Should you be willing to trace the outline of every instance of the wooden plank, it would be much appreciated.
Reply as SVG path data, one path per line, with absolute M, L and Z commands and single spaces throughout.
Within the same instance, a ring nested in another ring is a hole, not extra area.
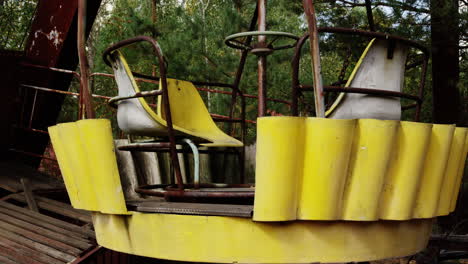
M 72 236 L 66 235 L 53 231 L 47 229 L 24 221 L 8 215 L 6 214 L 0 214 L 0 221 L 22 228 L 49 238 L 58 241 L 62 242 L 75 248 L 79 248 L 80 249 L 85 250 L 91 247 L 93 245 L 88 242 L 81 241 Z
M 7 230 L 2 230 L 2 232 L 0 232 L 0 237 L 6 238 L 16 242 L 20 244 L 30 248 L 44 253 L 54 258 L 68 262 L 72 261 L 76 258 L 75 257 L 69 254 L 60 251 L 47 245 L 42 244 L 37 242 L 33 240 L 16 234 Z
M 5 256 L 2 256 L 0 253 L 0 263 L 5 264 L 17 264 L 17 262 L 10 259 Z
M 66 253 L 75 256 L 77 256 L 83 251 L 81 250 L 73 247 L 64 243 L 57 241 L 54 240 L 44 236 L 24 229 L 8 223 L 0 221 L 0 228 L 2 228 L 11 232 L 15 233 L 24 237 L 29 238 L 39 243 L 41 243 L 49 246 Z
M 38 196 L 36 199 L 38 204 L 39 208 L 65 216 L 75 219 L 79 220 L 86 223 L 92 223 L 91 214 L 85 211 L 80 211 L 74 208 L 67 204 L 63 203 L 50 199 Z M 10 196 L 15 200 L 26 203 L 26 199 L 24 195 L 18 194 Z
M 1 238 L 0 239 L 0 245 L 13 251 L 16 253 L 24 255 L 32 258 L 42 263 L 51 264 L 60 264 L 64 263 L 64 262 L 49 256 L 39 251 L 29 248 L 14 241 L 9 239 Z
M 23 188 L 25 197 L 28 205 L 29 209 L 36 212 L 40 212 L 39 211 L 31 189 L 29 180 L 26 178 L 21 178 L 21 181 L 20 179 Z
M 86 229 L 84 229 L 80 227 L 52 217 L 37 213 L 31 211 L 14 205 L 10 204 L 6 202 L 0 201 L 0 207 L 6 208 L 10 210 L 14 211 L 38 220 L 39 221 L 43 221 L 62 228 L 78 233 L 80 233 L 86 236 L 93 238 L 95 238 L 95 234 L 92 230 Z
M 77 239 L 84 242 L 89 241 L 88 236 L 81 233 L 76 232 L 72 231 L 66 229 L 49 223 L 42 220 L 28 216 L 0 206 L 0 213 L 11 216 L 17 219 L 22 220 L 28 223 L 33 224 L 37 226 L 46 228 L 50 230 L 64 234 Z
M 16 264 L 46 264 L 48 263 L 43 263 L 35 260 L 31 258 L 20 253 L 15 252 L 9 249 L 2 246 L 0 246 L 0 255 L 6 256 L 15 259 Z

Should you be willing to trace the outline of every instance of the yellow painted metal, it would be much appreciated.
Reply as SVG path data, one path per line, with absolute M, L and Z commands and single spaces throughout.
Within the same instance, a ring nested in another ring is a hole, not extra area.
M 441 186 L 443 182 L 447 163 L 449 157 L 455 125 L 439 125 L 435 124 L 432 129 L 431 136 L 421 180 L 421 183 L 416 201 L 414 213 L 414 218 L 427 218 L 435 216 L 437 211 L 441 189 Z
M 79 202 L 75 208 L 89 210 L 98 210 L 99 208 L 96 195 L 94 188 L 90 188 L 92 185 L 92 180 L 90 177 L 91 165 L 88 161 L 86 151 L 83 147 L 78 127 L 76 122 L 69 123 L 65 123 L 54 126 L 57 135 L 50 134 L 54 148 L 57 145 L 59 149 L 63 148 L 63 152 L 64 156 L 61 156 L 60 153 L 56 153 L 57 159 L 61 167 L 63 173 L 63 178 L 68 178 L 68 180 L 63 180 L 66 184 L 74 183 L 75 187 L 70 187 L 67 185 L 67 190 L 76 190 L 76 195 L 69 192 L 69 197 L 76 197 Z M 65 174 L 68 170 L 71 174 Z
M 342 196 L 345 184 L 351 148 L 356 124 L 356 120 L 337 120 L 321 118 L 306 118 L 306 133 L 304 143 L 305 149 L 303 157 L 304 161 L 304 169 L 301 182 L 299 189 L 299 202 L 298 206 L 297 219 L 306 220 L 334 220 L 340 218 L 342 209 Z
M 54 150 L 55 154 L 57 158 L 60 169 L 68 194 L 71 203 L 74 208 L 82 208 L 78 194 L 78 189 L 77 184 L 75 181 L 74 173 L 81 175 L 78 171 L 74 171 L 72 167 L 69 164 L 72 162 L 68 160 L 68 156 L 66 146 L 59 137 L 59 131 L 57 126 L 53 126 L 48 128 L 49 133 Z
M 379 219 L 379 199 L 383 186 L 389 161 L 391 154 L 399 123 L 398 121 L 379 120 L 367 119 L 360 119 L 358 123 L 354 140 L 344 197 L 343 220 L 371 221 Z
M 89 119 L 75 122 L 60 124 L 49 128 L 51 138 L 63 176 L 72 204 L 74 208 L 113 214 L 128 214 L 126 207 L 116 161 L 113 142 L 112 132 L 109 120 L 103 119 Z
M 254 221 L 317 220 L 350 220 L 355 221 L 396 220 L 406 220 L 414 218 L 433 218 L 441 214 L 447 214 L 454 209 L 463 171 L 467 149 L 465 145 L 467 128 L 456 128 L 452 125 L 438 125 L 410 122 L 365 119 L 357 120 L 338 120 L 290 117 L 265 117 L 259 119 L 257 132 L 259 136 L 257 143 L 256 193 L 254 208 Z M 294 193 L 298 194 L 296 199 Z
M 282 223 L 271 223 L 253 222 L 249 219 L 232 217 L 200 216 L 134 213 L 130 215 L 110 215 L 98 213 L 92 214 L 97 240 L 100 245 L 118 251 L 155 258 L 184 261 L 220 263 L 300 263 L 323 262 L 348 262 L 365 261 L 411 255 L 425 248 L 431 231 L 432 219 L 420 219 L 405 221 L 377 221 L 369 222 L 347 221 L 297 221 Z
M 467 130 L 466 135 L 464 148 L 464 152 L 463 152 L 460 160 L 457 178 L 453 191 L 453 195 L 451 201 L 451 205 L 450 212 L 452 212 L 455 210 L 458 197 L 460 190 L 461 183 L 464 175 L 465 163 L 468 152 L 468 132 Z M 464 129 L 468 130 L 467 128 Z
M 397 134 L 397 139 L 385 181 L 381 199 L 381 208 L 380 219 L 399 220 L 410 219 L 412 216 L 423 167 L 431 135 L 432 125 L 413 122 L 400 122 Z
M 220 130 L 212 119 L 203 101 L 196 88 L 191 82 L 167 78 L 167 84 L 172 121 L 174 129 L 187 135 L 198 137 L 210 141 L 210 143 L 204 143 L 199 145 L 210 147 L 242 147 L 243 143 Z M 144 109 L 155 121 L 163 126 L 167 126 L 162 105 L 162 96 L 158 96 L 158 100 L 157 113 L 151 108 L 143 97 L 138 99 Z M 141 92 L 126 61 L 122 54 L 117 51 L 116 54 L 124 66 L 126 72 L 130 79 L 135 92 Z M 159 89 L 162 89 L 162 83 L 159 81 Z
M 466 155 L 464 152 L 464 145 L 466 141 L 466 137 L 468 129 L 464 128 L 456 128 L 453 138 L 452 143 L 451 149 L 446 171 L 445 180 L 443 183 L 440 196 L 438 211 L 438 215 L 445 215 L 449 213 L 451 208 L 452 196 L 453 198 L 459 172 L 459 168 L 461 165 L 462 156 L 465 155 L 463 158 L 463 166 L 465 159 Z
M 303 162 L 302 156 L 304 144 L 300 141 L 304 138 L 305 128 L 305 117 L 279 117 L 275 118 L 263 117 L 257 119 L 257 125 L 263 129 L 257 131 L 257 151 L 256 164 L 256 176 L 255 207 L 259 209 L 254 211 L 253 219 L 257 221 L 283 221 L 296 219 L 298 184 L 302 174 Z M 277 155 L 263 155 L 260 153 L 277 153 Z M 271 210 L 272 206 L 276 209 Z

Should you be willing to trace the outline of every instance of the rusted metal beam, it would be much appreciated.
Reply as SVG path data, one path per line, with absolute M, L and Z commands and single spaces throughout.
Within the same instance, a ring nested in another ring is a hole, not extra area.
M 259 96 L 258 105 L 258 117 L 266 116 L 267 101 L 266 103 L 267 91 L 267 62 L 266 55 L 260 55 L 257 60 L 258 68 L 258 98 Z M 258 0 L 258 31 L 266 31 L 266 0 Z M 259 48 L 265 47 L 266 43 L 266 36 L 260 34 L 258 37 L 258 44 L 257 44 Z
M 23 65 L 17 68 L 22 72 L 16 77 L 17 83 L 25 83 L 60 90 L 67 90 L 73 77 L 67 71 L 72 71 L 76 68 L 78 60 L 76 35 L 77 25 L 77 13 L 78 1 L 49 0 L 45 1 L 38 1 L 37 11 L 30 29 L 24 52 L 24 57 L 21 61 Z M 49 126 L 55 124 L 65 96 L 59 94 L 51 95 L 37 94 L 32 127 L 39 130 L 45 130 Z M 42 154 L 49 142 L 49 137 L 42 133 L 33 133 L 17 130 L 9 136 L 9 147 L 31 153 Z M 86 30 L 89 33 L 101 1 L 93 0 L 88 2 Z M 18 120 L 18 126 L 29 127 L 30 111 L 25 111 L 21 117 L 13 115 L 19 115 L 22 110 L 18 109 L 10 115 Z M 23 103 L 26 109 L 31 109 L 34 93 L 29 92 L 11 101 Z M 33 166 L 39 166 L 40 159 L 23 156 L 15 156 L 19 159 Z M 64 71 L 55 71 L 45 72 L 41 69 L 29 67 L 23 64 L 33 64 L 56 69 L 67 69 Z M 10 131 L 4 122 L 0 122 L 4 131 Z M 17 84 L 14 89 L 20 91 Z M 2 100 L 11 100 L 4 96 Z M 2 70 L 0 77 L 4 78 Z
M 90 76 L 89 64 L 88 59 L 86 53 L 86 35 L 85 31 L 86 27 L 86 16 L 87 0 L 78 0 L 78 16 L 77 39 L 77 46 L 79 58 L 80 71 L 81 75 L 80 84 L 80 95 L 82 98 L 83 106 L 81 106 L 85 108 L 86 118 L 95 118 L 95 112 L 93 106 L 90 87 L 90 82 L 89 74 Z
M 375 28 L 375 26 L 373 16 L 371 2 L 371 0 L 365 0 L 366 11 L 369 27 L 370 31 L 376 31 Z
M 323 118 L 325 117 L 325 107 L 323 91 L 323 87 L 321 73 L 320 55 L 319 48 L 318 32 L 317 27 L 314 5 L 313 0 L 303 0 L 303 6 L 308 25 L 308 29 L 310 38 L 310 49 L 312 61 L 312 70 L 314 78 L 314 92 L 315 106 L 316 116 Z

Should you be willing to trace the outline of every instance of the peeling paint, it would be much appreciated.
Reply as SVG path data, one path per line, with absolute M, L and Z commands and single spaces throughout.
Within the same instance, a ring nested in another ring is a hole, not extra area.
M 58 45 L 63 41 L 60 37 L 60 32 L 58 31 L 57 30 L 55 26 L 54 29 L 50 31 L 50 32 L 47 36 L 48 39 L 52 41 L 55 47 L 58 48 Z
M 38 38 L 39 34 L 41 34 L 45 36 L 48 40 L 52 41 L 52 44 L 56 47 L 54 48 L 58 49 L 58 46 L 64 41 L 62 40 L 64 39 L 60 38 L 61 32 L 58 31 L 56 27 L 55 27 L 47 34 L 42 31 L 43 30 L 38 30 L 34 33 L 34 37 L 37 38 Z M 34 44 L 30 46 L 32 47 Z

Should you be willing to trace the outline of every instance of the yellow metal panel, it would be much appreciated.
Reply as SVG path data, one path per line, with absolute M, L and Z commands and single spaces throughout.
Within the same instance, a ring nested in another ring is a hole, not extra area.
M 423 167 L 428 147 L 432 129 L 432 125 L 412 122 L 400 122 L 400 126 L 397 133 L 397 140 L 391 160 L 382 193 L 381 204 L 380 219 L 386 219 L 399 220 L 410 219 L 412 216 Z
M 449 214 L 451 208 L 452 198 L 454 195 L 454 190 L 456 187 L 456 183 L 459 171 L 460 162 L 462 158 L 462 155 L 466 155 L 464 152 L 464 145 L 466 140 L 467 130 L 466 128 L 460 128 L 456 127 L 455 130 L 451 146 L 451 149 L 446 170 L 444 182 L 443 181 L 437 212 L 439 216 Z
M 453 135 L 455 129 L 455 125 L 433 125 L 429 146 L 422 174 L 421 183 L 416 201 L 416 203 L 413 217 L 418 218 L 428 218 L 433 217 L 436 215 L 442 183 L 443 183 L 446 168 L 451 146 Z
M 73 207 L 78 208 L 82 208 L 79 198 L 78 192 L 78 188 L 74 178 L 74 173 L 76 173 L 70 166 L 70 161 L 68 161 L 68 155 L 65 149 L 64 143 L 59 138 L 58 126 L 48 127 L 48 129 L 51 140 L 58 162 L 60 169 L 71 203 Z
M 232 217 L 199 216 L 137 213 L 126 216 L 95 213 L 93 219 L 98 243 L 105 247 L 118 251 L 155 258 L 184 261 L 220 263 L 300 263 L 323 262 L 348 262 L 365 261 L 411 255 L 425 248 L 431 231 L 432 219 L 401 221 L 379 221 L 367 222 L 345 221 L 296 221 L 284 223 L 271 223 L 253 222 L 249 219 Z
M 75 122 L 60 124 L 49 128 L 52 143 L 56 151 L 57 158 L 61 168 L 64 179 L 72 204 L 75 208 L 93 211 L 100 211 L 105 213 L 126 214 L 127 212 L 114 151 L 112 132 L 109 120 L 101 119 L 89 119 Z
M 300 191 L 297 218 L 303 220 L 334 220 L 341 217 L 342 203 L 342 196 L 347 174 L 350 153 L 356 124 L 356 120 L 338 120 L 319 118 L 306 118 L 306 125 L 304 162 L 304 169 Z
M 303 117 L 263 117 L 257 119 L 256 183 L 255 196 L 255 209 L 253 218 L 257 221 L 283 221 L 296 219 L 298 183 L 302 175 L 305 120 Z
M 64 148 L 65 158 L 64 157 L 65 162 L 64 166 L 69 167 L 72 172 L 73 181 L 76 183 L 77 191 L 77 196 L 80 201 L 78 209 L 91 210 L 99 210 L 99 206 L 97 196 L 94 188 L 92 188 L 93 181 L 91 177 L 91 165 L 89 162 L 87 155 L 86 150 L 83 146 L 83 144 L 77 124 L 74 121 L 69 123 L 64 123 L 56 125 L 58 132 L 58 139 L 57 139 Z M 60 162 L 60 157 L 57 156 Z
M 90 173 L 88 177 L 91 179 L 89 189 L 93 189 L 97 196 L 100 212 L 118 214 L 127 213 L 125 202 L 114 150 L 114 146 L 111 126 L 109 120 L 105 119 L 89 119 L 76 122 L 79 130 L 82 142 L 82 147 L 85 149 L 87 160 L 91 167 Z
M 351 156 L 350 166 L 348 172 L 344 196 L 343 219 L 348 220 L 373 221 L 379 219 L 379 201 L 395 137 L 399 123 L 399 121 L 391 121 L 367 119 L 358 120 Z
M 460 190 L 461 185 L 464 174 L 465 165 L 466 159 L 468 152 L 468 133 L 467 131 L 466 136 L 464 148 L 464 152 L 461 157 L 459 167 L 457 179 L 453 192 L 453 195 L 451 201 L 451 205 L 450 212 L 452 212 L 455 210 L 458 197 Z
M 212 119 L 203 101 L 196 88 L 191 82 L 173 79 L 167 79 L 168 90 L 169 94 L 169 101 L 171 108 L 172 123 L 190 133 L 187 133 L 213 142 L 201 144 L 202 146 L 213 147 L 218 147 L 222 146 L 231 147 L 239 147 L 244 146 L 242 142 L 229 136 L 219 129 Z M 165 121 L 165 114 L 161 103 L 162 99 L 160 95 L 158 106 L 158 115 L 162 117 Z

